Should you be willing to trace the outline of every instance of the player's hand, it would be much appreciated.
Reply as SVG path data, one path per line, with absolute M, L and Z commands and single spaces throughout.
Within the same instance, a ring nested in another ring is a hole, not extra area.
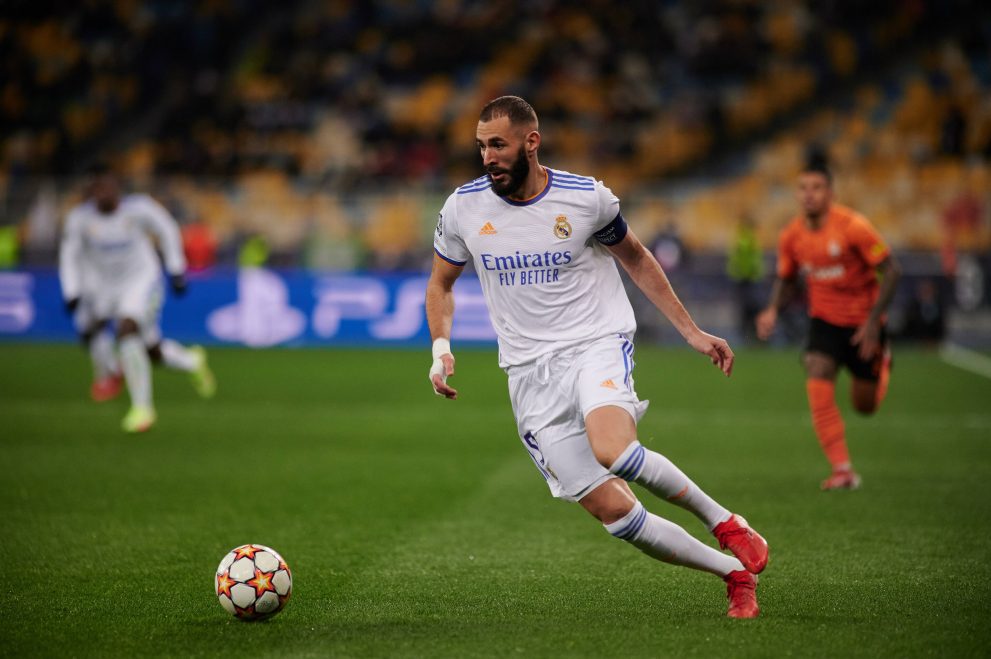
M 446 339 L 436 339 L 432 347 L 433 362 L 428 376 L 436 394 L 452 400 L 457 399 L 457 391 L 447 384 L 447 378 L 454 375 L 454 366 L 455 362 L 449 343 Z
M 771 307 L 761 311 L 756 318 L 756 327 L 757 335 L 760 340 L 768 340 L 773 333 L 776 325 L 777 315 L 777 310 Z
M 691 347 L 697 351 L 708 356 L 714 365 L 721 369 L 728 378 L 731 374 L 735 357 L 727 342 L 723 339 L 707 333 L 700 331 L 688 338 L 688 342 Z
M 187 291 L 187 283 L 184 274 L 173 274 L 169 279 L 171 288 L 176 296 L 179 297 L 183 296 Z
M 80 297 L 74 297 L 64 301 L 66 310 L 69 314 L 74 314 L 80 302 Z
M 869 319 L 867 322 L 857 328 L 851 339 L 851 344 L 858 347 L 858 355 L 862 360 L 867 361 L 875 357 L 880 347 L 880 324 Z

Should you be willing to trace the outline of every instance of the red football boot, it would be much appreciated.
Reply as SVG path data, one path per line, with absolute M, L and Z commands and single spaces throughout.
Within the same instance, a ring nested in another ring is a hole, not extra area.
M 121 393 L 124 380 L 122 375 L 118 374 L 111 374 L 99 380 L 94 381 L 91 386 L 90 392 L 92 400 L 96 402 L 105 402 L 114 399 Z
M 727 587 L 727 597 L 729 601 L 727 616 L 733 618 L 756 618 L 759 614 L 759 608 L 756 598 L 755 591 L 758 579 L 756 575 L 744 570 L 731 572 L 724 577 Z
M 839 490 L 855 490 L 859 488 L 861 484 L 861 477 L 851 469 L 847 468 L 848 469 L 834 470 L 830 477 L 821 482 L 821 489 L 824 491 Z
M 767 564 L 769 556 L 769 551 L 767 543 L 764 538 L 751 528 L 743 517 L 733 513 L 729 519 L 717 525 L 713 530 L 713 534 L 717 539 L 721 549 L 729 549 L 741 562 L 749 572 L 757 574 L 764 570 Z

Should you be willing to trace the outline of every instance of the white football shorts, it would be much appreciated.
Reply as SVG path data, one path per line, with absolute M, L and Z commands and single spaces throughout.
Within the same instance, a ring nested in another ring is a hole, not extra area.
M 610 472 L 597 461 L 591 449 L 585 428 L 585 418 L 593 409 L 612 404 L 625 410 L 638 422 L 645 412 L 649 401 L 639 401 L 634 388 L 633 376 L 633 344 L 625 335 L 615 334 L 595 340 L 589 344 L 570 348 L 544 356 L 531 363 L 508 368 L 510 397 L 522 442 L 548 485 L 553 496 L 571 501 L 577 501 L 611 477 Z
M 90 293 L 84 294 L 81 306 L 88 306 L 87 313 L 95 319 L 119 321 L 126 318 L 134 320 L 138 325 L 143 341 L 150 346 L 162 340 L 159 325 L 159 316 L 164 296 L 164 289 L 161 277 L 156 274 L 155 276 L 138 277 L 116 285 L 105 286 Z

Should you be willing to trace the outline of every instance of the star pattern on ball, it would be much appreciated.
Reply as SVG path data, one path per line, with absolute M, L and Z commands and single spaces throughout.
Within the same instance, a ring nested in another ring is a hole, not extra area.
M 272 579 L 275 573 L 269 572 L 263 572 L 256 567 L 255 572 L 255 577 L 247 582 L 247 585 L 254 587 L 256 592 L 256 598 L 261 596 L 266 592 L 275 592 L 275 588 L 272 582 Z
M 246 545 L 236 549 L 235 552 L 236 556 L 235 560 L 237 560 L 246 557 L 253 560 L 255 555 L 259 550 L 258 548 L 253 545 Z
M 225 595 L 229 598 L 231 598 L 230 588 L 236 583 L 229 577 L 227 571 L 222 574 L 217 576 L 217 595 Z
M 239 618 L 252 619 L 256 616 L 254 604 L 250 605 L 247 607 L 243 608 L 235 604 L 235 615 Z

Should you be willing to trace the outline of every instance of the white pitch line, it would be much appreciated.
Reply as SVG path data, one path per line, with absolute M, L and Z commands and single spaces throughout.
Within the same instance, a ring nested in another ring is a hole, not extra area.
M 991 358 L 983 354 L 949 343 L 945 343 L 940 349 L 940 357 L 947 363 L 967 371 L 971 372 L 989 379 L 991 379 Z

